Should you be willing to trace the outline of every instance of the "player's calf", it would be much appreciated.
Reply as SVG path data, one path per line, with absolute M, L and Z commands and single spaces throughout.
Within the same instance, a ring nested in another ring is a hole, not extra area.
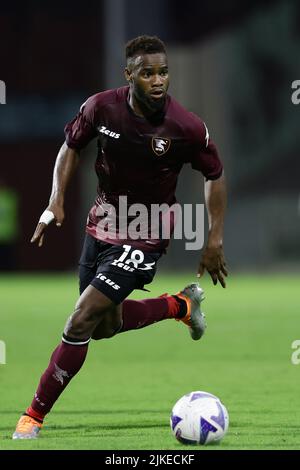
M 94 330 L 92 335 L 92 339 L 97 340 L 114 337 L 120 330 L 123 324 L 122 319 L 122 310 L 121 305 L 117 305 L 119 306 L 114 306 L 111 310 L 106 313 L 101 320 Z
M 201 303 L 204 299 L 204 293 L 202 288 L 198 284 L 194 283 L 186 287 L 174 296 L 176 299 L 186 302 L 186 315 L 175 319 L 183 322 L 189 327 L 190 335 L 193 340 L 199 340 L 203 335 L 206 329 L 206 325 L 205 314 L 201 310 Z

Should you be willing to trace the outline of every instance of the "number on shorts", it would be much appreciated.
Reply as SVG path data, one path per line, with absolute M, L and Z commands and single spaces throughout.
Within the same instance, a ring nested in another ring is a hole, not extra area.
M 116 262 L 124 262 L 125 260 L 125 264 L 133 264 L 133 266 L 137 269 L 139 264 L 143 263 L 144 259 L 144 255 L 142 251 L 138 250 L 133 250 L 130 256 L 130 257 L 131 258 L 126 260 L 132 248 L 130 245 L 123 245 L 124 251 L 120 257 Z

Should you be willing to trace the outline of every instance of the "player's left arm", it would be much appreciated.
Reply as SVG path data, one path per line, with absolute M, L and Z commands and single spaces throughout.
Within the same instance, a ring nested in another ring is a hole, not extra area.
M 207 244 L 204 249 L 198 270 L 198 277 L 203 276 L 205 269 L 209 273 L 215 286 L 219 282 L 224 289 L 227 286 L 223 277 L 228 275 L 225 262 L 223 248 L 223 234 L 224 220 L 226 205 L 226 185 L 224 173 L 223 173 L 218 179 L 212 180 L 206 180 L 205 185 L 205 201 L 208 218 L 209 228 Z
M 206 124 L 194 114 L 190 113 L 188 118 L 190 127 L 192 131 L 194 146 L 194 150 L 190 159 L 193 169 L 200 171 L 205 178 L 205 203 L 208 216 L 209 228 L 207 244 L 203 250 L 202 256 L 198 268 L 198 277 L 202 276 L 206 270 L 210 275 L 215 286 L 218 282 L 225 288 L 226 286 L 224 278 L 227 273 L 223 250 L 223 229 L 226 204 L 226 186 L 223 165 L 219 157 L 218 151 L 214 143 L 211 139 Z

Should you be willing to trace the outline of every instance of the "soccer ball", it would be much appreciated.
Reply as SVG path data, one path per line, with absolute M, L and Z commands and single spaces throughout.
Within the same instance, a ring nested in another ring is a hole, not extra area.
M 170 420 L 171 431 L 178 441 L 184 444 L 196 444 L 205 445 L 218 442 L 222 440 L 228 429 L 229 423 L 229 418 L 228 413 L 225 407 L 217 397 L 209 393 L 202 391 L 195 391 L 185 395 L 177 401 L 173 408 Z

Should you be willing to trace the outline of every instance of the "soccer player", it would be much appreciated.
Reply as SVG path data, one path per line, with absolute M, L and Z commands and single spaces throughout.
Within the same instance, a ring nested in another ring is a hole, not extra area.
M 188 326 L 192 339 L 197 340 L 203 335 L 206 325 L 200 306 L 204 291 L 196 284 L 191 284 L 175 295 L 165 294 L 158 298 L 137 301 L 125 299 L 135 289 L 141 289 L 153 279 L 158 261 L 165 250 L 168 241 L 159 236 L 155 239 L 146 237 L 138 239 L 120 237 L 121 216 L 119 218 L 115 237 L 108 231 L 99 229 L 102 221 L 108 215 L 109 207 L 119 208 L 119 196 L 127 196 L 128 205 L 139 203 L 149 207 L 154 203 L 173 205 L 178 175 L 184 163 L 189 163 L 205 176 L 205 199 L 209 223 L 208 240 L 199 265 L 198 277 L 208 270 L 214 284 L 220 283 L 225 288 L 224 276 L 227 275 L 222 247 L 223 223 L 226 200 L 226 191 L 222 165 L 215 146 L 209 137 L 206 125 L 195 115 L 186 110 L 167 94 L 169 82 L 167 57 L 164 43 L 157 37 L 141 36 L 130 41 L 126 47 L 127 66 L 124 73 L 129 86 L 98 93 L 91 97 L 82 105 L 78 114 L 65 128 L 66 140 L 58 154 L 54 170 L 52 191 L 49 203 L 36 228 L 31 242 L 42 246 L 47 226 L 53 219 L 58 227 L 63 223 L 65 191 L 80 159 L 80 152 L 93 138 L 98 137 L 98 154 L 95 168 L 99 179 L 98 195 L 88 217 L 85 240 L 79 264 L 80 296 L 73 313 L 66 324 L 61 342 L 53 352 L 48 366 L 42 376 L 32 402 L 20 419 L 13 435 L 13 439 L 32 439 L 37 437 L 45 417 L 70 381 L 80 369 L 85 360 L 90 339 L 109 338 L 119 333 L 144 327 L 164 319 L 172 318 L 183 322 Z

